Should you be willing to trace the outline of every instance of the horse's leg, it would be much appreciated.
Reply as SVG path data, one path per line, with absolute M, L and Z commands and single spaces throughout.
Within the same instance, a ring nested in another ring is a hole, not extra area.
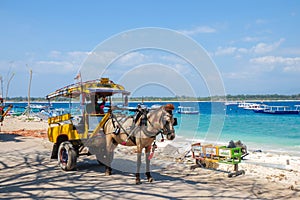
M 107 159 L 106 157 L 107 162 L 106 167 L 105 175 L 111 175 L 112 173 L 111 163 L 112 163 L 114 155 L 114 151 L 113 150 L 114 148 L 112 143 L 109 148 L 107 149 L 109 149 L 107 153 Z
M 140 175 L 141 159 L 142 150 L 139 146 L 138 144 L 137 146 L 137 163 L 136 178 L 136 184 L 141 184 Z
M 141 184 L 140 175 L 141 160 L 141 152 L 138 152 L 137 155 L 137 164 L 136 179 L 136 184 Z
M 105 175 L 110 175 L 112 174 L 112 170 L 111 165 L 113 158 L 113 153 L 114 149 L 112 139 L 111 137 L 107 136 L 106 141 L 106 164 L 105 162 L 106 168 Z
M 145 173 L 147 177 L 148 182 L 153 182 L 154 179 L 152 177 L 150 173 L 150 161 L 149 157 L 151 148 L 151 146 L 147 147 L 145 147 L 145 153 L 146 157 L 145 155 L 146 169 L 146 173 Z

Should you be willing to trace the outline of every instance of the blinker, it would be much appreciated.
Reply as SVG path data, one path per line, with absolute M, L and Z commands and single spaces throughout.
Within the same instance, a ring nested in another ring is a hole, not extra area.
M 174 126 L 178 125 L 177 118 L 172 118 L 174 119 L 173 126 Z

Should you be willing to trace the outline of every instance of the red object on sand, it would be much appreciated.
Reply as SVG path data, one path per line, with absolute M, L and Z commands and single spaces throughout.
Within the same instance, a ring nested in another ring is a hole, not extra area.
M 149 156 L 148 157 L 149 160 L 151 160 L 154 154 L 154 152 L 151 152 Z

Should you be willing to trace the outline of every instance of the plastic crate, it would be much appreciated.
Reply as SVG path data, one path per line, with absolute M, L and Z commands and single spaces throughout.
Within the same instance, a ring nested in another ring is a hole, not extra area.
M 239 147 L 231 148 L 227 148 L 226 146 L 222 146 L 218 148 L 218 152 L 219 162 L 230 164 L 237 164 L 241 162 L 241 154 L 242 156 L 241 148 Z
M 218 156 L 218 146 L 214 146 L 211 144 L 207 144 L 209 145 L 204 145 L 203 147 L 206 159 L 207 158 L 213 158 Z
M 202 158 L 204 157 L 204 153 L 203 149 L 201 145 L 201 143 L 194 143 L 196 144 L 192 144 L 191 147 L 192 154 L 193 158 L 197 158 L 195 159 L 202 157 Z

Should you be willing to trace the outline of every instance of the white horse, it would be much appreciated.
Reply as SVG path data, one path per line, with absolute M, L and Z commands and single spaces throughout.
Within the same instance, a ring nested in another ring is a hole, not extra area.
M 168 140 L 172 140 L 175 138 L 174 123 L 175 121 L 173 117 L 172 111 L 174 110 L 174 106 L 172 104 L 168 104 L 157 109 L 146 112 L 142 108 L 139 112 L 135 118 L 132 117 L 121 120 L 113 116 L 112 118 L 108 120 L 104 126 L 104 132 L 106 135 L 106 163 L 105 161 L 106 169 L 105 175 L 111 175 L 112 168 L 111 167 L 111 163 L 113 159 L 113 152 L 115 148 L 118 144 L 122 144 L 128 146 L 137 146 L 137 161 L 136 180 L 136 184 L 141 184 L 140 175 L 141 159 L 142 149 L 145 148 L 146 162 L 146 175 L 149 182 L 154 181 L 150 173 L 150 159 L 149 157 L 152 144 L 158 134 L 166 135 Z

